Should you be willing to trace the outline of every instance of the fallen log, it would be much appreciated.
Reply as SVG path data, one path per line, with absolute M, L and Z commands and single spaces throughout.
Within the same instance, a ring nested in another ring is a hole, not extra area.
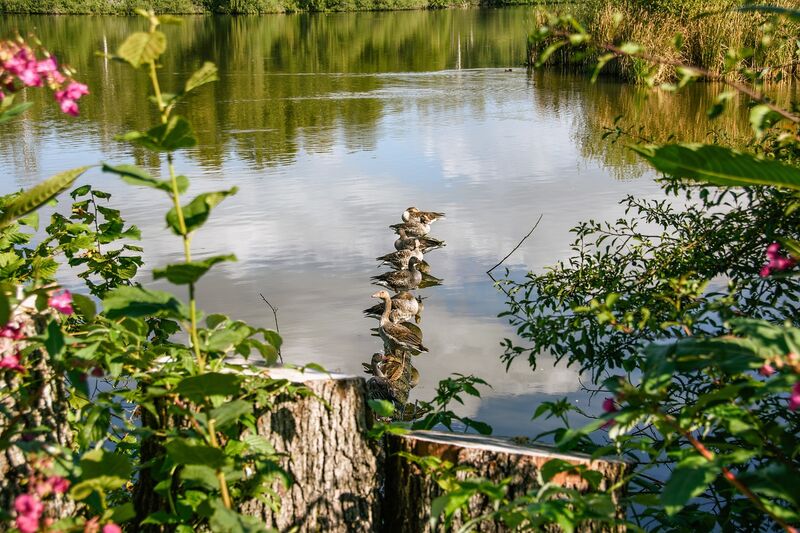
M 507 495 L 511 499 L 537 489 L 539 485 L 537 473 L 544 464 L 552 459 L 561 459 L 576 465 L 583 465 L 604 475 L 600 489 L 606 489 L 622 478 L 629 467 L 628 463 L 615 460 L 594 460 L 583 454 L 564 454 L 545 447 L 532 447 L 519 445 L 508 439 L 467 434 L 429 431 L 417 431 L 402 435 L 389 435 L 387 441 L 385 476 L 385 491 L 383 512 L 386 531 L 430 532 L 435 530 L 430 522 L 431 502 L 443 492 L 431 476 L 425 474 L 419 466 L 399 454 L 403 452 L 417 456 L 433 456 L 459 466 L 468 466 L 471 470 L 470 475 L 498 482 L 511 477 Z M 469 517 L 459 517 L 456 526 L 468 519 L 487 514 L 493 510 L 488 498 L 477 496 L 469 501 Z M 586 480 L 577 475 L 563 472 L 556 475 L 552 481 L 566 488 L 585 490 L 589 487 Z M 475 527 L 476 531 L 506 531 L 502 524 L 484 522 Z M 615 503 L 620 495 L 618 490 L 614 497 Z M 586 529 L 597 529 L 592 525 Z

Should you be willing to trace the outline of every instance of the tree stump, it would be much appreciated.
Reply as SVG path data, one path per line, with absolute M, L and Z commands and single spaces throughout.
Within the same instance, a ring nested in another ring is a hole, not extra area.
M 257 433 L 270 441 L 278 452 L 286 454 L 280 465 L 293 477 L 293 484 L 287 489 L 279 486 L 280 508 L 276 511 L 255 499 L 241 505 L 242 513 L 261 517 L 267 526 L 283 531 L 296 527 L 301 531 L 343 532 L 348 531 L 373 531 L 380 522 L 382 475 L 381 465 L 382 452 L 377 444 L 368 440 L 369 419 L 364 378 L 359 377 L 277 368 L 266 370 L 270 377 L 305 384 L 315 395 L 302 398 L 280 398 L 271 410 L 257 419 Z
M 538 488 L 537 473 L 543 464 L 552 459 L 561 459 L 577 465 L 582 464 L 602 473 L 605 479 L 601 488 L 606 488 L 624 475 L 629 465 L 623 461 L 609 460 L 594 460 L 583 454 L 562 454 L 548 448 L 517 445 L 508 439 L 467 434 L 458 434 L 429 431 L 416 431 L 403 435 L 389 435 L 386 454 L 386 480 L 383 512 L 385 531 L 431 532 L 435 530 L 429 523 L 432 501 L 443 493 L 435 481 L 423 473 L 418 466 L 399 456 L 397 452 L 405 452 L 420 456 L 434 456 L 457 465 L 472 467 L 474 476 L 496 481 L 512 477 L 507 493 L 510 500 Z M 565 487 L 583 490 L 588 488 L 586 481 L 578 476 L 560 473 L 553 480 Z M 469 503 L 470 519 L 493 511 L 486 497 L 474 497 Z M 507 530 L 499 523 L 482 523 L 474 530 L 494 532 Z M 615 502 L 621 494 L 615 493 Z

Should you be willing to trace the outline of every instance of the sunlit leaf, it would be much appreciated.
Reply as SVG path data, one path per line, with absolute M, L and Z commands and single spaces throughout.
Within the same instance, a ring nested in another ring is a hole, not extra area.
M 201 227 L 209 217 L 212 208 L 219 204 L 225 198 L 236 193 L 239 189 L 233 186 L 230 190 L 206 193 L 201 194 L 194 198 L 188 205 L 184 206 L 182 210 L 187 234 Z M 167 214 L 166 218 L 168 226 L 178 235 L 182 234 L 177 212 L 173 207 Z
M 152 32 L 136 32 L 130 35 L 117 50 L 117 57 L 129 63 L 135 68 L 145 64 L 149 64 L 155 62 L 161 55 L 166 50 L 167 42 L 166 36 L 160 31 Z
M 215 64 L 211 62 L 205 62 L 200 69 L 194 72 L 190 78 L 186 82 L 184 92 L 188 93 L 201 86 L 211 82 L 218 81 L 218 70 Z
M 83 166 L 55 175 L 12 199 L 4 208 L 0 221 L 0 228 L 4 227 L 44 205 L 61 192 L 72 185 L 77 178 L 92 166 Z
M 189 284 L 197 282 L 212 266 L 218 263 L 226 261 L 236 261 L 235 255 L 221 255 L 208 258 L 204 260 L 169 265 L 163 268 L 153 269 L 153 275 L 154 279 L 158 279 L 165 278 L 175 284 Z

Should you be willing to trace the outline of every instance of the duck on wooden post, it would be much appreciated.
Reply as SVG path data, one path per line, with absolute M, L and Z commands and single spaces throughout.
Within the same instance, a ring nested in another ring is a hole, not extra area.
M 402 229 L 408 237 L 413 237 L 417 238 L 426 236 L 430 231 L 430 224 L 423 223 L 412 219 L 411 221 L 390 225 L 390 228 L 399 234 Z
M 419 237 L 409 237 L 406 233 L 405 229 L 401 228 L 397 231 L 399 236 L 395 241 L 394 246 L 396 250 L 413 249 L 415 245 L 414 241 L 418 240 L 420 244 L 420 248 L 423 253 L 434 250 L 438 248 L 444 247 L 446 243 L 444 241 L 427 236 Z
M 389 318 L 391 311 L 392 300 L 388 292 L 383 289 L 372 295 L 373 298 L 381 298 L 384 302 L 384 311 L 380 319 L 379 334 L 390 351 L 396 348 L 406 349 L 414 353 L 426 352 L 429 350 L 422 343 L 421 337 L 409 328 L 401 324 L 395 324 L 391 322 Z
M 399 250 L 375 259 L 380 262 L 379 267 L 385 264 L 387 264 L 399 269 L 404 269 L 408 267 L 408 262 L 411 257 L 415 257 L 421 261 L 423 260 L 423 254 L 421 249 L 419 240 L 415 238 L 413 240 L 413 248 Z
M 411 290 L 417 288 L 422 281 L 423 276 L 417 267 L 420 261 L 415 257 L 410 257 L 408 264 L 408 269 L 399 270 L 386 273 L 371 278 L 374 284 L 383 286 L 397 291 L 402 290 Z
M 402 291 L 392 297 L 392 308 L 390 316 L 391 321 L 397 323 L 408 321 L 414 318 L 418 320 L 424 308 L 422 301 L 422 297 L 416 297 L 408 291 Z M 364 312 L 367 316 L 378 318 L 383 314 L 384 308 L 383 302 L 364 310 Z
M 445 213 L 435 212 L 431 212 L 421 211 L 415 207 L 411 206 L 405 210 L 402 215 L 402 221 L 407 222 L 413 220 L 428 224 L 445 217 Z

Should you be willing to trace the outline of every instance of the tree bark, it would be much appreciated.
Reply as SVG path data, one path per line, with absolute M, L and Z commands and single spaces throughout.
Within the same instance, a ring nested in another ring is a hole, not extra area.
M 429 523 L 431 504 L 442 492 L 434 480 L 405 458 L 398 456 L 398 452 L 405 452 L 418 456 L 434 456 L 460 466 L 467 466 L 473 469 L 471 475 L 498 482 L 505 478 L 512 478 L 507 495 L 510 500 L 539 488 L 537 474 L 542 465 L 552 459 L 562 459 L 574 464 L 582 464 L 603 474 L 604 480 L 600 488 L 605 489 L 623 476 L 630 465 L 622 461 L 606 460 L 593 460 L 584 454 L 561 454 L 547 448 L 520 446 L 506 439 L 465 434 L 456 434 L 427 431 L 416 431 L 405 435 L 389 435 L 387 448 L 385 502 L 383 509 L 385 531 L 431 532 L 436 530 Z M 493 510 L 487 497 L 478 496 L 469 501 L 469 517 L 456 517 L 456 526 L 462 524 L 463 520 L 487 514 Z M 588 487 L 586 481 L 578 476 L 560 473 L 552 481 L 566 487 L 585 491 Z M 476 531 L 494 532 L 508 531 L 502 524 L 484 522 L 475 527 Z M 620 495 L 618 490 L 614 495 L 616 503 Z
M 348 531 L 374 531 L 380 523 L 380 507 L 382 480 L 382 453 L 377 444 L 368 440 L 367 433 L 370 425 L 364 378 L 312 372 L 301 372 L 281 368 L 268 370 L 271 377 L 305 384 L 315 395 L 299 399 L 281 398 L 271 410 L 257 420 L 257 433 L 270 440 L 278 452 L 286 454 L 280 465 L 293 477 L 293 484 L 287 489 L 279 486 L 280 509 L 274 510 L 257 500 L 246 501 L 241 507 L 241 512 L 262 518 L 267 526 L 283 531 L 296 527 L 301 531 L 343 532 Z

